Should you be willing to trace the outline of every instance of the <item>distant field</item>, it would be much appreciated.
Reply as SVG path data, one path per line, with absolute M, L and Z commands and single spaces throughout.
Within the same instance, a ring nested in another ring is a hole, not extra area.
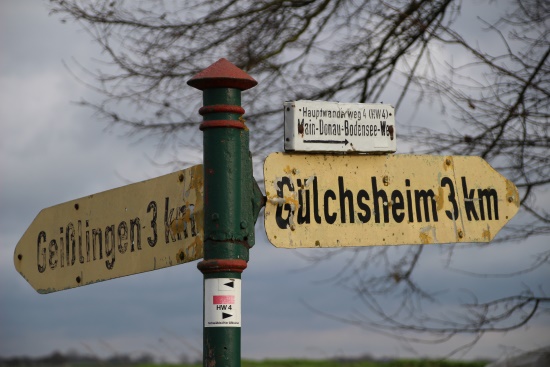
M 481 361 L 472 362 L 452 361 L 424 360 L 412 360 L 378 361 L 348 361 L 326 360 L 298 360 L 291 359 L 287 360 L 274 360 L 254 361 L 242 360 L 242 367 L 484 367 L 489 362 Z M 135 367 L 199 367 L 203 365 L 201 363 L 197 364 L 160 365 L 140 365 Z
M 425 360 L 401 360 L 381 361 L 366 359 L 344 360 L 317 360 L 282 359 L 278 360 L 266 360 L 260 361 L 242 360 L 242 367 L 484 367 L 490 362 L 484 361 L 469 362 L 457 361 Z M 124 360 L 112 361 L 83 359 L 75 360 L 56 358 L 51 357 L 46 359 L 36 360 L 25 358 L 0 360 L 0 367 L 201 367 L 203 363 L 183 364 L 162 364 L 148 363 L 144 361 L 133 361 L 128 359 Z

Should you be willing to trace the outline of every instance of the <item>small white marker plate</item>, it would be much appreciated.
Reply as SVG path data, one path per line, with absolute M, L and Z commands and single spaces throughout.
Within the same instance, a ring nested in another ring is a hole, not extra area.
M 231 278 L 215 278 L 213 279 L 204 279 L 204 305 L 205 309 L 204 316 L 204 327 L 241 327 L 241 279 Z

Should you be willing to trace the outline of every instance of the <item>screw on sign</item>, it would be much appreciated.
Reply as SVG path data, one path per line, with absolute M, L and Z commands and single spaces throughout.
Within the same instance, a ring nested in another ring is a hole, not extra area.
M 203 91 L 204 107 L 198 111 L 205 118 L 199 129 L 204 130 L 204 167 L 200 165 L 178 172 L 57 205 L 41 211 L 16 246 L 14 260 L 16 269 L 40 293 L 47 293 L 165 267 L 204 258 L 197 266 L 204 275 L 205 294 L 212 294 L 204 302 L 205 321 L 204 330 L 204 365 L 240 366 L 240 318 L 241 272 L 246 268 L 250 250 L 255 240 L 254 225 L 265 200 L 253 176 L 248 131 L 242 117 L 244 110 L 241 106 L 241 91 L 251 88 L 258 83 L 243 71 L 223 58 L 189 80 L 188 84 Z
M 265 182 L 267 201 L 265 213 L 265 226 L 269 241 L 277 247 L 297 248 L 447 243 L 456 242 L 489 242 L 506 223 L 517 213 L 519 206 L 519 194 L 513 183 L 502 176 L 481 158 L 461 156 L 448 157 L 423 155 L 386 155 L 382 156 L 362 155 L 315 155 L 274 153 L 267 158 L 264 165 Z

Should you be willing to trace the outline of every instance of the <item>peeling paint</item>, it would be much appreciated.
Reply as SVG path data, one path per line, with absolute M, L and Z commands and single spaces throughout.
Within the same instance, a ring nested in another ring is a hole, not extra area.
M 285 198 L 280 198 L 276 196 L 272 196 L 274 197 L 268 197 L 268 202 L 275 205 L 280 206 L 281 206 L 285 204 Z
M 482 237 L 488 241 L 490 241 L 492 239 L 490 229 L 488 225 L 487 228 L 482 230 Z
M 512 202 L 515 206 L 519 208 L 520 204 L 519 195 L 517 187 L 510 181 L 506 179 L 506 194 L 507 198 L 512 198 Z

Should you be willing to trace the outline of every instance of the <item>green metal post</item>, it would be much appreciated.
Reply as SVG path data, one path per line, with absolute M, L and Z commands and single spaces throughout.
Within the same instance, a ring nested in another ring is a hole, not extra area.
M 249 150 L 249 132 L 242 117 L 245 111 L 241 106 L 241 91 L 254 87 L 257 83 L 252 77 L 225 59 L 221 59 L 188 81 L 189 85 L 203 91 L 203 106 L 198 112 L 204 117 L 200 128 L 203 132 L 204 153 L 204 259 L 197 266 L 204 275 L 203 350 L 203 365 L 208 367 L 233 366 L 241 366 L 241 273 L 246 268 L 249 257 L 249 249 L 254 245 L 254 225 L 263 202 L 263 197 L 253 177 L 251 157 Z

